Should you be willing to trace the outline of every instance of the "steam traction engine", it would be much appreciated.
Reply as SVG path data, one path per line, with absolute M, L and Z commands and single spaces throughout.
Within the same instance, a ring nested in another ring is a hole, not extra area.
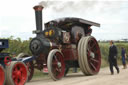
M 30 62 L 25 63 L 29 65 L 29 80 L 31 80 L 34 70 L 34 68 L 36 68 L 40 70 L 47 67 L 48 68 L 48 72 L 52 79 L 55 80 L 61 79 L 68 70 L 69 68 L 74 67 L 80 67 L 80 68 L 85 75 L 93 75 L 98 73 L 100 68 L 101 62 L 101 58 L 100 49 L 98 44 L 95 38 L 91 36 L 91 26 L 95 26 L 100 27 L 100 24 L 93 22 L 85 20 L 78 18 L 64 18 L 51 21 L 45 24 L 45 28 L 46 29 L 42 30 L 42 11 L 43 7 L 41 6 L 35 6 L 34 9 L 35 9 L 36 19 L 36 26 L 37 30 L 33 32 L 36 33 L 36 37 L 31 40 L 30 45 L 30 49 L 33 55 L 34 56 L 30 57 L 29 56 Z M 27 57 L 20 54 L 19 57 Z M 34 62 L 32 61 L 33 59 L 34 61 Z
M 11 59 L 13 58 L 9 57 L 9 53 L 6 53 L 2 52 L 3 50 L 9 47 L 8 42 L 8 40 L 6 39 L 0 39 L 0 85 L 6 85 L 4 84 L 9 85 L 24 85 L 27 80 L 28 75 L 27 74 L 27 70 L 26 66 L 23 62 L 16 60 L 18 59 Z

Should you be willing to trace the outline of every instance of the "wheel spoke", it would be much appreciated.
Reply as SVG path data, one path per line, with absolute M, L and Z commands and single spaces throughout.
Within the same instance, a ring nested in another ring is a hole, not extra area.
M 34 65 L 37 63 L 35 61 L 31 61 L 26 63 L 25 63 L 27 67 L 28 73 L 28 80 L 29 82 L 32 78 L 34 73 Z M 20 53 L 17 57 L 17 59 L 24 58 L 28 57 L 29 55 L 24 53 Z M 22 69 L 22 72 L 24 72 L 24 69 Z
M 99 53 L 99 50 L 96 50 L 95 53 Z
M 14 70 L 16 72 L 19 70 L 15 67 Z
M 9 81 L 5 83 L 8 85 L 24 85 L 27 80 L 27 69 L 24 63 L 19 61 L 12 61 L 11 65 L 6 67 L 7 73 L 6 77 L 7 75 L 6 79 Z M 10 74 L 11 74 L 11 75 L 10 76 Z
M 54 57 L 57 62 L 58 62 L 57 56 L 55 54 Z
M 13 76 L 14 77 L 13 80 L 14 80 L 16 85 L 23 84 L 21 83 L 25 82 L 25 77 L 24 79 L 22 78 L 27 76 L 25 72 L 28 72 L 26 71 L 25 71 L 25 67 L 21 64 L 19 64 L 15 66 L 15 69 L 13 73 L 14 73 Z M 24 74 L 25 74 L 25 75 L 24 76 Z
M 12 74 L 13 74 L 12 77 L 14 79 L 18 78 L 17 73 L 15 70 Z
M 14 78 L 16 79 L 14 81 L 16 85 L 18 85 L 18 78 Z
M 15 75 L 17 71 L 14 70 L 13 73 Z
M 94 69 L 95 71 L 96 69 L 97 68 L 93 65 L 94 64 L 90 62 L 90 64 Z
M 89 41 L 88 44 L 88 48 L 91 48 L 91 41 Z
M 57 61 L 54 60 L 52 64 L 53 66 L 57 66 Z
M 80 69 L 81 67 L 82 72 L 86 75 L 93 75 L 98 73 L 100 68 L 101 63 L 101 59 L 100 50 L 98 43 L 94 37 L 92 36 L 84 36 L 86 37 L 82 37 L 79 42 L 78 45 L 78 54 L 79 58 L 78 58 Z
M 53 80 L 57 80 L 63 77 L 65 69 L 64 70 L 65 67 L 64 60 L 62 55 L 59 50 L 55 49 L 57 50 L 53 50 L 49 53 L 48 58 L 47 64 L 48 68 L 48 71 L 50 75 L 53 79 Z M 52 61 L 52 62 L 51 63 L 51 61 Z
M 87 49 L 87 53 L 89 54 L 86 55 L 90 56 L 90 51 L 91 50 Z
M 28 80 L 29 82 L 32 78 L 34 71 L 34 66 L 33 62 L 29 62 L 27 63 L 26 63 L 28 71 Z
M 99 63 L 99 61 L 93 58 L 91 58 L 91 60 L 97 63 Z
M 91 47 L 91 50 L 95 45 L 97 44 L 93 44 Z
M 18 70 L 21 72 L 24 70 L 21 68 Z

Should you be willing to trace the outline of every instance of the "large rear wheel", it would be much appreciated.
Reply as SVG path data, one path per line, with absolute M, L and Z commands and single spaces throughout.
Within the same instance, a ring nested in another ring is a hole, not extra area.
M 0 65 L 0 85 L 4 85 L 5 83 L 5 71 L 2 65 Z
M 26 82 L 28 77 L 27 73 L 27 69 L 26 65 L 22 62 L 18 61 L 12 61 L 10 66 L 6 66 L 6 76 L 7 80 L 6 81 L 6 85 L 24 85 Z
M 53 80 L 57 80 L 61 79 L 64 75 L 65 71 L 65 64 L 63 55 L 59 50 L 55 49 L 51 51 L 49 52 L 51 53 L 49 53 L 47 62 L 49 75 L 50 75 Z
M 34 72 L 34 65 L 32 60 L 31 62 L 29 62 L 25 63 L 27 67 L 28 71 L 28 82 L 32 79 Z M 25 53 L 21 53 L 16 57 L 19 58 L 24 58 L 29 56 L 29 55 Z
M 79 42 L 78 47 L 78 51 L 79 59 L 78 57 L 79 60 L 79 64 L 82 71 L 85 75 L 93 75 L 98 73 L 100 69 L 101 62 L 101 58 L 100 49 L 98 43 L 95 38 L 91 36 L 86 36 L 88 37 L 82 37 Z

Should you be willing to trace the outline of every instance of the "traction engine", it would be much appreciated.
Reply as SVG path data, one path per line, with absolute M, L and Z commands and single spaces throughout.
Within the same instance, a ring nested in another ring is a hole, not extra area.
M 41 6 L 36 6 L 34 7 L 36 18 L 36 30 L 32 32 L 36 34 L 36 37 L 31 40 L 30 45 L 30 49 L 33 55 L 33 56 L 28 57 L 28 55 L 22 53 L 17 57 L 28 59 L 25 61 L 29 68 L 29 75 L 28 80 L 31 80 L 32 77 L 34 72 L 34 68 L 38 69 L 39 70 L 43 70 L 44 68 L 48 68 L 48 72 L 51 77 L 53 80 L 57 80 L 61 79 L 64 75 L 66 75 L 69 69 L 73 67 L 80 68 L 84 75 L 94 75 L 98 73 L 100 69 L 101 61 L 101 55 L 99 46 L 97 41 L 91 34 L 92 31 L 91 26 L 95 26 L 100 27 L 100 24 L 86 20 L 78 18 L 70 17 L 62 18 L 50 21 L 44 24 L 44 30 L 42 30 L 42 11 L 43 7 Z

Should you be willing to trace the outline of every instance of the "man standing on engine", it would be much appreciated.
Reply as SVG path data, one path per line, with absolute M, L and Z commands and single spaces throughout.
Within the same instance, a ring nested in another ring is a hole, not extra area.
M 108 61 L 109 59 L 109 65 L 111 73 L 112 76 L 114 74 L 113 67 L 113 65 L 116 69 L 118 74 L 119 74 L 119 69 L 117 63 L 117 56 L 118 52 L 117 51 L 117 47 L 115 46 L 113 41 L 110 41 L 109 54 Z

